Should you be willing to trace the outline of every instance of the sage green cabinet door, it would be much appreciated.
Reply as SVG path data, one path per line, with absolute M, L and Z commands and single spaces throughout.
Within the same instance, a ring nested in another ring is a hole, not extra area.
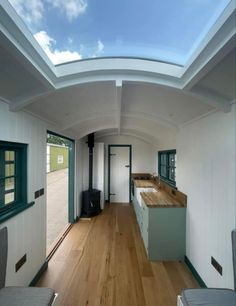
M 149 216 L 149 258 L 152 260 L 162 260 L 171 261 L 184 260 L 185 252 L 186 230 L 185 232 L 186 216 L 186 208 L 151 208 Z

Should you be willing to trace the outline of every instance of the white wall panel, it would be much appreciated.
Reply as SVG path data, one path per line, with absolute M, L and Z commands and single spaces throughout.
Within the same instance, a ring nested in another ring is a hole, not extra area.
M 232 262 L 231 231 L 236 225 L 236 202 L 235 191 L 236 181 L 235 177 L 236 167 L 236 108 L 234 104 L 233 110 L 229 113 L 217 112 L 185 126 L 181 128 L 177 138 L 177 185 L 180 190 L 187 194 L 188 198 L 187 211 L 187 247 L 186 254 L 202 278 L 208 286 L 215 287 L 229 287 L 233 288 L 233 271 Z M 211 255 L 223 266 L 223 275 L 221 276 L 214 268 L 211 264 Z
M 103 210 L 104 206 L 104 188 L 105 190 L 104 181 L 104 166 L 105 168 L 104 161 L 104 144 L 99 142 L 99 143 L 96 142 L 94 147 L 93 158 L 93 188 L 97 189 L 101 191 L 101 207 Z M 83 146 L 83 162 L 82 160 L 83 168 L 83 190 L 87 190 L 89 186 L 89 149 L 86 143 L 84 143 Z
M 0 224 L 0 228 L 7 226 L 9 231 L 9 247 L 6 285 L 28 285 L 32 280 L 44 262 L 46 255 L 46 200 L 45 195 L 35 200 L 35 205 L 8 220 L 4 223 Z M 28 143 L 28 202 L 34 201 L 34 192 L 42 188 L 46 189 L 46 125 L 41 121 L 23 112 L 17 113 L 9 112 L 6 104 L 0 102 L 0 140 L 24 143 Z M 26 253 L 27 255 L 27 261 L 17 273 L 15 273 L 15 263 Z
M 76 204 L 76 216 L 80 216 L 81 212 L 82 203 L 82 199 L 83 181 L 83 156 L 84 148 L 85 144 L 79 141 L 77 141 L 76 144 Z
M 104 180 L 105 178 L 105 150 L 104 143 L 95 143 L 94 152 L 94 188 L 101 190 L 101 200 L 100 202 L 102 210 L 104 208 L 105 198 L 104 192 L 105 192 Z
M 157 172 L 157 150 L 151 146 L 147 143 L 134 137 L 122 135 L 120 136 L 107 136 L 98 139 L 105 144 L 105 197 L 107 200 L 107 192 L 108 184 L 107 180 L 108 176 L 108 144 L 128 144 L 132 145 L 132 173 L 152 173 Z

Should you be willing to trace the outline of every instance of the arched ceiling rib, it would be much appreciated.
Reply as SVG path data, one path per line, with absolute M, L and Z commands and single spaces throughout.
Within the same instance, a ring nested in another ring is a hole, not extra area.
M 91 133 L 98 132 L 104 130 L 108 130 L 116 128 L 116 126 L 115 117 L 111 116 L 99 116 L 101 117 L 97 117 L 96 120 L 92 119 L 84 120 L 86 121 L 81 122 L 75 126 L 70 130 L 73 134 L 75 139 L 80 139 Z
M 127 116 L 124 120 L 120 131 L 117 125 L 116 117 L 111 115 L 98 116 L 77 122 L 65 132 L 70 132 L 70 134 L 73 134 L 75 139 L 80 139 L 87 135 L 96 131 L 96 135 L 104 135 L 104 133 L 111 135 L 122 135 L 126 134 L 133 135 L 147 142 L 156 146 L 159 143 L 163 142 L 163 139 L 170 143 L 174 141 L 176 135 L 177 129 L 175 129 L 171 126 L 167 127 L 156 121 L 145 118 L 135 116 L 131 117 L 127 120 Z M 60 130 L 62 133 L 66 130 Z
M 109 130 L 102 130 L 97 133 L 95 133 L 95 141 L 101 141 L 104 137 L 113 136 L 123 135 L 128 136 L 134 137 L 145 142 L 151 146 L 157 149 L 160 148 L 160 141 L 158 138 L 150 136 L 149 134 L 142 133 L 138 131 L 130 129 L 123 129 L 121 133 L 119 135 L 116 130 L 112 129 L 107 129 Z
M 97 82 L 95 83 L 74 86 L 69 88 L 65 88 L 40 98 L 40 101 L 37 100 L 26 108 L 29 112 L 38 114 L 41 118 L 45 118 L 49 121 L 57 123 L 61 131 L 68 131 L 72 130 L 76 133 L 80 133 L 80 129 L 88 120 L 90 125 L 102 118 L 108 118 L 102 121 L 111 120 L 112 127 L 121 132 L 127 122 L 135 121 L 139 124 L 146 121 L 151 127 L 150 132 L 153 130 L 155 125 L 160 125 L 174 132 L 178 129 L 178 126 L 201 115 L 214 109 L 207 104 L 200 101 L 194 97 L 175 89 L 168 90 L 165 86 L 145 84 L 113 82 Z

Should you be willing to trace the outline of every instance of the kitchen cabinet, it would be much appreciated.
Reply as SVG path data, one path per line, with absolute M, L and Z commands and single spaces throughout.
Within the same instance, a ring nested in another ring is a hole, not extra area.
M 183 260 L 185 255 L 185 233 L 186 211 L 186 207 L 171 207 L 171 202 L 169 207 L 148 207 L 144 201 L 143 197 L 139 194 L 142 192 L 152 192 L 154 188 L 138 188 L 134 186 L 133 204 L 137 220 L 140 230 L 141 236 L 143 240 L 147 255 L 150 260 L 171 261 Z

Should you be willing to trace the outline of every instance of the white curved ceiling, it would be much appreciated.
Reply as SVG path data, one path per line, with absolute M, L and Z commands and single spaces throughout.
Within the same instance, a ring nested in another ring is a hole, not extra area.
M 236 13 L 235 1 L 231 1 L 228 7 L 205 38 L 202 44 L 187 65 L 183 67 L 148 60 L 120 58 L 108 59 L 97 59 L 54 66 L 49 62 L 28 30 L 9 5 L 3 0 L 0 5 L 0 99 L 9 104 L 10 110 L 15 111 L 25 110 L 53 124 L 62 133 L 69 134 L 78 139 L 91 132 L 104 130 L 120 134 L 124 133 L 147 139 L 151 142 L 158 142 L 165 137 L 172 141 L 180 125 L 216 110 L 229 111 L 236 98 L 235 78 L 236 72 L 235 64 L 236 48 L 236 27 L 235 23 Z

